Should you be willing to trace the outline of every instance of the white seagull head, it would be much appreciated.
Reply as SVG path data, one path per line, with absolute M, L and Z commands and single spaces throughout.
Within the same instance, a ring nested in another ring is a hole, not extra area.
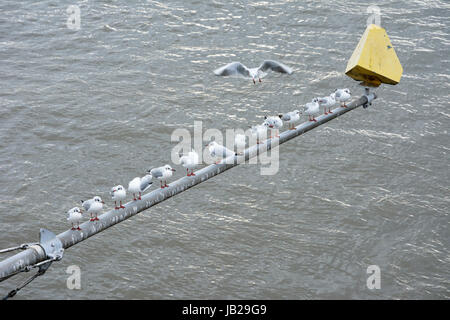
M 166 164 L 164 167 L 164 168 L 166 171 L 170 171 L 174 172 L 177 171 L 170 166 L 171 165 Z

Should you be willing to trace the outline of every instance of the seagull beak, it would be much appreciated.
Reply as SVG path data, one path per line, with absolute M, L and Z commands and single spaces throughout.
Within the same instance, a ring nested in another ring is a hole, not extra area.
M 103 201 L 100 203 L 105 204 L 105 202 Z
M 172 168 L 173 169 L 171 169 L 174 173 L 176 170 Z

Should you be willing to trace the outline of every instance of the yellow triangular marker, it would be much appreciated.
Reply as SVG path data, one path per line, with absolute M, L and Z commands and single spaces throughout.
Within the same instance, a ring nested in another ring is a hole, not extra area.
M 346 75 L 356 80 L 365 82 L 362 84 L 377 87 L 382 83 L 394 85 L 398 83 L 402 75 L 403 69 L 388 36 L 384 28 L 371 23 L 366 29 L 351 57 L 347 64 Z

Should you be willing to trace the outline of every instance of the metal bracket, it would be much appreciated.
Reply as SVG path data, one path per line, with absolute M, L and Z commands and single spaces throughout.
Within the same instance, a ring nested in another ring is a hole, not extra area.
M 375 99 L 375 95 L 374 93 L 370 93 L 370 89 L 369 87 L 365 87 L 365 95 L 364 95 L 367 99 L 367 103 L 363 104 L 363 108 L 365 109 L 372 105 L 372 101 Z
M 62 242 L 58 239 L 54 233 L 46 229 L 42 228 L 40 230 L 40 238 L 39 243 L 40 245 L 43 249 L 48 259 L 57 260 L 55 261 L 61 260 L 63 256 L 64 250 Z

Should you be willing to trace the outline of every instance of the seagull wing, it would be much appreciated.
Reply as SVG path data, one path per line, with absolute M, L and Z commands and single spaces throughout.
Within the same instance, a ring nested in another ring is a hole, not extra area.
M 151 170 L 151 175 L 156 178 L 160 178 L 163 177 L 163 168 L 156 168 Z
M 235 153 L 233 151 L 221 145 L 220 145 L 216 147 L 218 150 L 215 150 L 217 154 L 221 155 L 224 158 L 226 158 L 233 155 L 234 157 Z
M 145 175 L 141 180 L 140 188 L 141 192 L 145 192 L 152 184 L 154 182 L 150 181 L 152 180 L 152 175 Z
M 219 76 L 232 76 L 234 75 L 246 77 L 251 77 L 249 69 L 246 66 L 239 62 L 233 62 L 215 70 L 214 71 L 215 74 Z
M 284 121 L 290 121 L 291 119 L 291 115 L 289 113 L 285 113 L 287 114 L 282 115 L 281 120 Z
M 94 201 L 91 199 L 87 200 L 82 202 L 82 207 L 86 210 L 84 211 L 88 211 L 91 205 L 91 203 Z
M 258 69 L 263 72 L 265 72 L 269 70 L 281 73 L 293 74 L 293 70 L 289 67 L 279 62 L 272 60 L 267 60 L 263 62 Z

